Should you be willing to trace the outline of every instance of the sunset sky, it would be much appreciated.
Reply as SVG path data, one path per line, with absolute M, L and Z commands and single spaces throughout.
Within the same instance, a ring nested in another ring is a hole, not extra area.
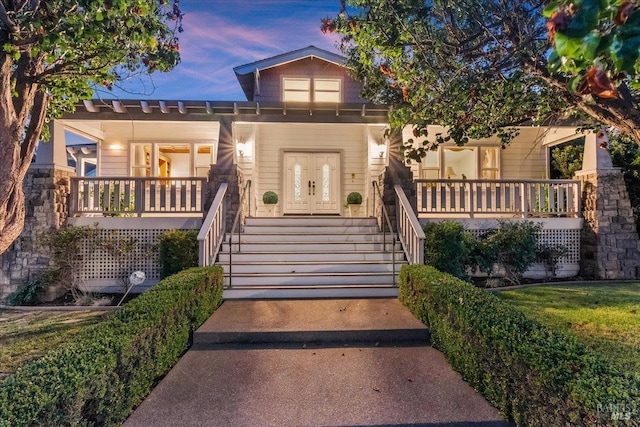
M 182 61 L 171 73 L 155 73 L 151 76 L 125 82 L 124 87 L 130 92 L 115 90 L 111 93 L 105 90 L 95 93 L 97 97 L 132 99 L 227 100 L 246 100 L 233 72 L 233 67 L 311 45 L 337 53 L 335 46 L 337 35 L 323 35 L 320 31 L 320 19 L 329 16 L 334 17 L 340 10 L 340 0 L 181 0 L 180 6 L 185 15 L 183 21 L 184 32 L 178 36 Z

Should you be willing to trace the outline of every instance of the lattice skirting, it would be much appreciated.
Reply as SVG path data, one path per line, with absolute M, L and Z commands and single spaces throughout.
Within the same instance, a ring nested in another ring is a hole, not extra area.
M 546 218 L 544 219 L 513 219 L 509 221 L 528 221 L 542 223 L 543 227 L 538 236 L 538 244 L 554 247 L 564 246 L 567 250 L 567 254 L 560 258 L 555 273 L 555 277 L 560 278 L 576 277 L 580 269 L 580 250 L 582 222 L 582 218 Z M 477 237 L 483 235 L 489 230 L 498 228 L 498 220 L 482 219 L 446 219 L 459 222 L 473 235 Z M 524 278 L 539 279 L 547 277 L 549 273 L 542 264 L 535 264 L 525 273 Z M 421 219 L 421 223 L 432 222 L 438 222 L 443 220 L 427 220 Z
M 82 267 L 78 278 L 81 286 L 89 291 L 118 292 L 124 289 L 126 285 L 126 280 L 133 271 L 141 271 L 145 273 L 146 279 L 143 285 L 135 288 L 138 292 L 148 288 L 160 280 L 157 244 L 159 235 L 170 229 L 196 229 L 200 227 L 201 220 L 172 218 L 128 218 L 124 219 L 108 218 L 74 218 L 68 222 L 73 225 L 96 225 L 96 239 L 83 242 L 82 249 L 79 257 L 82 261 Z

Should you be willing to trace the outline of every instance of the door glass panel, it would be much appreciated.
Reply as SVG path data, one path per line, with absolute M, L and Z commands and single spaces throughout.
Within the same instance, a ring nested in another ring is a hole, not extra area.
M 330 200 L 329 196 L 330 194 L 330 190 L 329 186 L 330 182 L 330 167 L 328 164 L 324 164 L 322 170 L 322 186 L 323 184 L 322 193 L 322 200 L 326 202 Z
M 303 198 L 301 196 L 302 174 L 302 170 L 301 165 L 297 164 L 294 167 L 294 199 L 295 201 L 299 201 Z

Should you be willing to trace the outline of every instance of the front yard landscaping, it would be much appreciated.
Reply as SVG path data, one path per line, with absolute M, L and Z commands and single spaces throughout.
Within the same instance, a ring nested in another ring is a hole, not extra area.
M 29 361 L 39 357 L 63 343 L 70 341 L 81 332 L 103 321 L 109 312 L 105 311 L 89 311 L 85 310 L 71 311 L 30 311 L 7 309 L 0 309 L 0 380 L 13 373 L 19 367 Z
M 622 370 L 640 374 L 640 282 L 631 284 L 616 284 L 545 286 L 527 288 L 516 290 L 496 292 L 498 297 L 514 305 L 530 317 L 558 332 L 574 335 L 583 344 L 599 353 L 602 357 Z

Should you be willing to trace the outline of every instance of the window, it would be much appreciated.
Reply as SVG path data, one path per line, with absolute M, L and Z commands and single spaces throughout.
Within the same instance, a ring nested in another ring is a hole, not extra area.
M 283 102 L 326 102 L 337 103 L 341 102 L 341 79 L 318 78 L 314 79 L 306 78 L 283 78 Z
M 337 103 L 341 102 L 341 81 L 338 79 L 314 79 L 314 101 L 319 102 L 330 102 Z
M 283 81 L 283 102 L 310 102 L 310 79 L 300 78 L 285 78 Z
M 421 179 L 500 179 L 500 151 L 499 147 L 440 147 L 435 151 L 428 151 L 426 155 L 422 160 L 420 168 Z
M 200 177 L 206 177 L 210 169 L 210 165 L 214 163 L 213 155 L 214 151 L 213 145 L 208 143 L 174 143 L 131 143 L 131 161 L 132 175 L 138 177 L 189 177 L 193 176 Z

